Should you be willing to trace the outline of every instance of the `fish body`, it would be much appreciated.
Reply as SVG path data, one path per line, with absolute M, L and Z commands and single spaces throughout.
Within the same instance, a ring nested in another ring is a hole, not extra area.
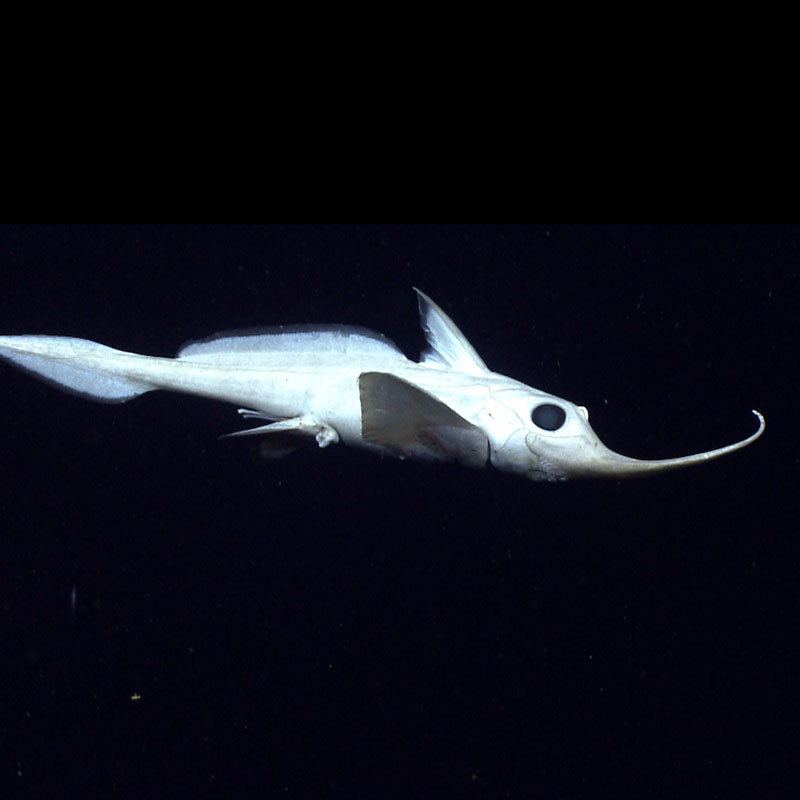
M 234 403 L 244 417 L 266 423 L 231 435 L 264 435 L 281 453 L 312 437 L 322 447 L 338 442 L 401 458 L 458 462 L 473 467 L 491 466 L 538 480 L 554 481 L 587 476 L 624 477 L 683 467 L 723 455 L 752 443 L 764 430 L 764 418 L 756 411 L 760 427 L 749 438 L 725 447 L 681 458 L 647 461 L 622 457 L 605 447 L 589 425 L 587 409 L 490 370 L 454 323 L 429 297 L 417 290 L 421 321 L 428 345 L 419 362 L 408 359 L 386 336 L 351 326 L 304 326 L 224 333 L 185 345 L 174 358 L 161 358 L 125 352 L 80 338 L 36 335 L 0 336 L 0 357 L 59 387 L 102 402 L 124 402 L 148 391 L 165 390 L 186 393 Z

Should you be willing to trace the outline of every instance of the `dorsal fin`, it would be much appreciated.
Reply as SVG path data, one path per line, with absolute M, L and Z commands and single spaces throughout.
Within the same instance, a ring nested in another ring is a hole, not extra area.
M 224 331 L 201 340 L 188 342 L 181 347 L 177 355 L 179 359 L 199 359 L 220 354 L 225 355 L 233 353 L 272 353 L 277 351 L 294 353 L 307 352 L 333 352 L 347 354 L 371 354 L 400 359 L 405 358 L 395 344 L 385 336 L 362 327 L 342 325 L 288 325 L 266 328 Z
M 432 362 L 468 373 L 481 374 L 489 371 L 487 366 L 455 324 L 432 299 L 415 287 L 418 297 L 421 326 L 429 347 L 421 355 L 421 363 Z

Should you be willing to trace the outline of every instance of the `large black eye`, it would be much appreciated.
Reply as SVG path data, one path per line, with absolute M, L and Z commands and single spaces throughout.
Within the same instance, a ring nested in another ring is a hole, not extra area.
M 545 403 L 534 408 L 531 414 L 531 418 L 534 424 L 538 427 L 548 431 L 554 431 L 562 427 L 566 419 L 566 412 L 560 407 L 553 404 Z

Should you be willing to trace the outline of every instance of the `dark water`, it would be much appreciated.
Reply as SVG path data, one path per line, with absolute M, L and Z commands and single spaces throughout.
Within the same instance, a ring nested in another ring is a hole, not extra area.
M 170 356 L 182 342 L 223 329 L 282 323 L 341 322 L 375 327 L 415 357 L 422 346 L 411 285 L 424 289 L 453 317 L 491 368 L 589 407 L 596 432 L 613 448 L 638 458 L 683 455 L 741 439 L 755 428 L 751 407 L 765 413 L 768 432 L 753 447 L 708 465 L 640 481 L 543 485 L 496 473 L 382 460 L 343 447 L 309 448 L 277 462 L 260 459 L 257 441 L 216 439 L 242 425 L 233 408 L 202 399 L 155 393 L 121 406 L 96 404 L 60 393 L 0 363 L 0 575 L 1 627 L 0 786 L 30 797 L 575 797 L 776 796 L 792 774 L 797 728 L 789 698 L 797 673 L 798 478 L 796 404 L 799 230 L 792 227 L 188 227 L 0 227 L 0 332 L 76 334 L 135 352 Z

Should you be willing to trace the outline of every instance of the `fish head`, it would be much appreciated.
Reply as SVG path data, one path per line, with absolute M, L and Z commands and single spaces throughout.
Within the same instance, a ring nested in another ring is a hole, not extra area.
M 759 425 L 755 432 L 743 440 L 715 449 L 675 458 L 647 460 L 628 457 L 615 452 L 604 445 L 589 423 L 589 413 L 585 407 L 521 384 L 496 388 L 491 392 L 493 405 L 503 413 L 490 412 L 491 422 L 485 419 L 483 423 L 490 440 L 490 461 L 498 469 L 522 474 L 534 480 L 557 481 L 587 477 L 625 478 L 650 474 L 686 467 L 720 457 L 749 445 L 763 433 L 765 425 L 764 417 L 754 409 Z M 492 421 L 502 419 L 504 424 L 493 426 Z

